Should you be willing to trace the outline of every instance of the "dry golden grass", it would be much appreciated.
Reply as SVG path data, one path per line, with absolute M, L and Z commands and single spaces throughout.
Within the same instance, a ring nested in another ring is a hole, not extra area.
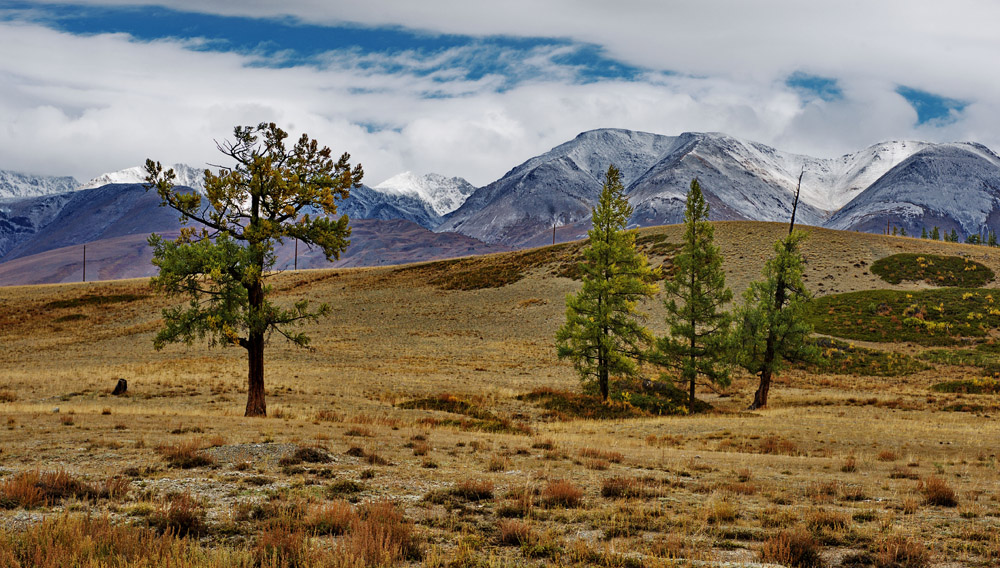
M 995 455 L 1000 426 L 989 412 L 944 412 L 948 404 L 995 406 L 992 396 L 930 392 L 930 384 L 971 377 L 967 368 L 942 365 L 906 376 L 886 378 L 783 372 L 772 389 L 772 408 L 747 414 L 754 378 L 738 375 L 724 393 L 698 392 L 716 410 L 688 417 L 546 421 L 540 408 L 516 397 L 541 387 L 578 391 L 572 367 L 556 359 L 553 337 L 563 318 L 565 295 L 580 285 L 541 268 L 505 287 L 463 291 L 439 289 L 420 280 L 420 271 L 381 269 L 288 272 L 274 278 L 278 300 L 304 298 L 331 303 L 335 315 L 307 328 L 314 349 L 300 350 L 274 339 L 266 354 L 269 418 L 245 419 L 245 364 L 242 350 L 176 345 L 155 353 L 150 344 L 166 299 L 150 295 L 144 280 L 0 289 L 0 491 L 12 491 L 0 515 L 0 565 L 15 565 L 3 543 L 25 542 L 35 556 L 16 559 L 24 567 L 43 557 L 30 543 L 52 542 L 66 558 L 96 556 L 100 539 L 118 539 L 121 565 L 139 565 L 134 550 L 149 546 L 180 559 L 177 566 L 253 566 L 295 558 L 302 567 L 380 563 L 445 565 L 668 565 L 674 559 L 749 562 L 762 558 L 810 558 L 810 541 L 826 566 L 837 566 L 845 559 L 926 566 L 993 566 L 1000 557 L 1000 474 Z M 917 289 L 925 284 L 888 285 L 866 271 L 875 259 L 902 251 L 969 256 L 1000 273 L 999 251 L 974 246 L 818 230 L 805 242 L 807 284 L 818 294 L 874 288 Z M 727 278 L 737 295 L 756 277 L 784 225 L 720 222 L 715 236 L 726 258 Z M 467 402 L 511 424 L 527 423 L 532 432 L 462 429 L 469 415 L 397 405 L 444 395 Z M 95 489 L 94 493 L 63 496 L 58 504 L 25 477 L 56 471 Z M 662 307 L 655 300 L 642 306 L 655 333 L 664 333 Z M 73 304 L 88 294 L 140 297 L 111 304 Z M 25 521 L 25 505 L 35 514 L 61 507 L 69 518 Z M 169 467 L 171 454 L 212 460 L 192 467 Z M 326 451 L 331 461 L 294 460 L 297 450 Z M 944 488 L 952 491 L 958 507 L 934 505 Z M 206 544 L 175 539 L 186 525 Z M 126 396 L 109 395 L 119 377 L 129 380 Z M 53 538 L 84 538 L 90 551 Z M 681 228 L 670 227 L 659 230 L 675 243 Z M 80 566 L 116 564 L 105 556 Z M 916 346 L 874 346 L 913 353 Z

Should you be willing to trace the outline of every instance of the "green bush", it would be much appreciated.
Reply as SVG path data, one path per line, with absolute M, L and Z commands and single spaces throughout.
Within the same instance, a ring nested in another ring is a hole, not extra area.
M 923 345 L 954 345 L 965 341 L 987 337 L 991 330 L 1000 327 L 1000 293 L 995 300 L 992 291 L 980 289 L 950 288 L 908 292 L 892 290 L 877 290 L 853 292 L 820 297 L 811 302 L 808 309 L 807 319 L 817 333 L 848 339 L 881 342 L 911 342 Z
M 948 286 L 972 288 L 983 286 L 994 278 L 993 270 L 980 263 L 962 257 L 907 253 L 894 255 L 877 260 L 871 267 L 871 272 L 891 284 L 898 284 L 903 281 L 923 281 L 936 286 Z
M 799 367 L 817 373 L 853 375 L 883 376 L 887 377 L 902 376 L 928 369 L 928 365 L 905 354 L 861 347 L 843 341 L 826 338 L 817 338 L 815 341 L 818 348 L 818 356 L 816 361 L 799 365 Z

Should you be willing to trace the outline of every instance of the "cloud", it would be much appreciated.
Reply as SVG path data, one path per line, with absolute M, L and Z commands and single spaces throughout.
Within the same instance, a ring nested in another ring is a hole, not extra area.
M 619 127 L 674 135 L 686 131 L 720 131 L 818 157 L 838 155 L 884 139 L 975 140 L 1000 148 L 1000 76 L 986 72 L 1000 56 L 1000 39 L 990 27 L 1000 19 L 1000 5 L 960 0 L 941 11 L 940 5 L 922 2 L 830 3 L 777 1 L 684 3 L 641 1 L 618 3 L 571 0 L 503 3 L 369 0 L 363 3 L 306 1 L 242 3 L 180 0 L 174 8 L 247 18 L 285 18 L 272 25 L 353 26 L 351 34 L 394 37 L 391 47 L 335 46 L 304 53 L 280 49 L 226 49 L 209 37 L 140 37 L 133 33 L 71 33 L 46 20 L 44 4 L 32 16 L 8 14 L 0 28 L 0 168 L 86 178 L 141 163 L 146 157 L 198 166 L 219 160 L 213 140 L 227 137 L 234 125 L 273 120 L 295 133 L 305 131 L 338 152 L 347 150 L 366 168 L 366 182 L 373 185 L 403 170 L 464 176 L 478 186 L 495 180 L 512 167 L 590 128 Z M 916 108 L 897 92 L 899 85 L 968 104 L 945 121 L 921 121 Z M 114 5 L 105 0 L 75 4 Z M 443 40 L 433 34 L 462 34 Z

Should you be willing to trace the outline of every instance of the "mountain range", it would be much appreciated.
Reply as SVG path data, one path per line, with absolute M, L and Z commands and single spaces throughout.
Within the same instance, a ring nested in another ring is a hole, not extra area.
M 846 230 L 881 232 L 892 226 L 914 235 L 936 226 L 946 233 L 954 229 L 961 236 L 984 233 L 1000 223 L 1000 156 L 976 143 L 883 142 L 838 158 L 824 159 L 789 153 L 761 144 L 718 133 L 685 133 L 673 136 L 617 129 L 600 129 L 587 132 L 521 164 L 490 184 L 477 189 L 463 178 L 403 173 L 374 186 L 358 187 L 337 207 L 351 218 L 355 229 L 351 246 L 336 265 L 353 266 L 406 262 L 513 249 L 584 237 L 609 164 L 617 165 L 633 208 L 632 227 L 682 222 L 685 196 L 692 178 L 698 178 L 715 220 L 788 221 L 800 173 L 802 177 L 797 223 Z M 145 238 L 150 232 L 172 233 L 181 227 L 176 215 L 143 188 L 141 167 L 101 175 L 83 184 L 66 177 L 43 177 L 0 171 L 0 284 L 54 282 L 79 279 L 82 266 L 78 246 L 90 242 L 88 253 L 105 268 L 87 272 L 103 279 L 152 274 Z M 201 192 L 201 170 L 177 164 L 178 184 Z M 298 267 L 330 266 L 316 251 L 301 250 Z M 295 266 L 294 254 L 288 242 L 278 251 L 279 269 Z

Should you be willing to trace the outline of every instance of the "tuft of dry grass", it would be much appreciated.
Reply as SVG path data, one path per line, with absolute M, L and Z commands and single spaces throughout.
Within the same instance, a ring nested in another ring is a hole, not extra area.
M 530 525 L 526 522 L 516 519 L 501 519 L 497 524 L 497 538 L 500 545 L 507 546 L 524 546 L 530 543 L 533 539 L 533 532 Z
M 420 560 L 421 552 L 417 541 L 413 534 L 412 526 L 394 504 L 388 501 L 382 501 L 367 504 L 358 510 L 358 519 L 351 527 L 345 543 L 340 546 L 347 556 L 361 562 L 365 566 L 388 566 L 395 565 L 404 560 Z
M 924 568 L 930 564 L 930 555 L 927 549 L 919 542 L 907 536 L 894 535 L 881 540 L 876 546 L 872 557 L 875 568 Z
M 579 451 L 580 457 L 604 461 L 612 463 L 622 463 L 624 460 L 624 455 L 619 452 L 605 450 L 601 450 L 593 448 L 584 448 Z
M 937 476 L 931 475 L 919 483 L 918 488 L 924 497 L 926 504 L 936 506 L 953 507 L 957 506 L 958 502 L 957 497 L 954 490 L 949 486 L 945 480 Z
M 181 537 L 192 536 L 197 537 L 207 532 L 206 517 L 206 512 L 201 502 L 190 493 L 184 493 L 173 495 L 154 512 L 148 519 L 149 525 L 160 533 L 168 533 Z
M 488 480 L 478 479 L 470 479 L 461 482 L 451 490 L 451 493 L 456 496 L 469 501 L 479 501 L 493 498 L 494 483 Z
M 203 445 L 202 439 L 197 438 L 192 438 L 186 441 L 183 441 L 172 444 L 160 444 L 155 448 L 171 467 L 186 469 L 212 465 L 216 462 L 211 457 L 201 452 Z
M 358 517 L 354 507 L 346 501 L 339 499 L 314 506 L 310 509 L 304 520 L 304 524 L 312 534 L 323 535 L 343 535 L 348 531 L 352 524 L 356 522 Z
M 571 482 L 566 480 L 555 480 L 548 483 L 542 491 L 541 502 L 545 507 L 559 507 L 574 508 L 580 506 L 582 502 L 583 490 L 578 487 Z
M 793 530 L 786 530 L 768 538 L 762 545 L 759 553 L 761 560 L 795 568 L 817 568 L 823 566 L 819 545 L 811 534 L 801 527 Z

